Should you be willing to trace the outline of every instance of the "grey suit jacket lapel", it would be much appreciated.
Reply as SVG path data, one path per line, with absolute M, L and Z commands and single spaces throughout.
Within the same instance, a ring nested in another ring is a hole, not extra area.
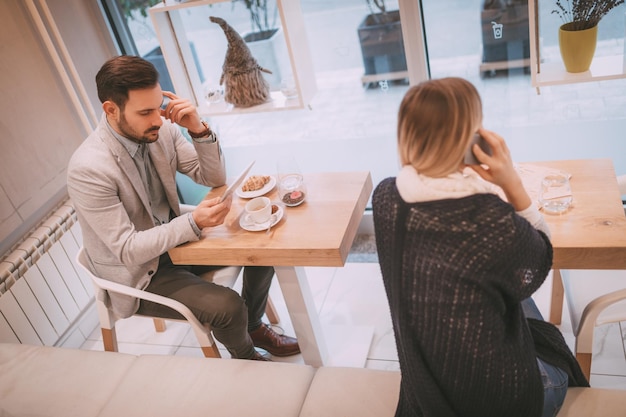
M 107 123 L 104 117 L 99 126 L 102 140 L 108 147 L 115 158 L 122 172 L 128 177 L 129 181 L 139 197 L 147 212 L 151 213 L 149 197 L 141 179 L 141 177 L 131 157 L 125 147 L 110 133 L 106 124 Z

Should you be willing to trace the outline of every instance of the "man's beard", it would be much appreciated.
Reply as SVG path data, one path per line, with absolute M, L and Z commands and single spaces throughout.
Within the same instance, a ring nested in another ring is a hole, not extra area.
M 158 141 L 158 134 L 154 137 L 149 137 L 148 134 L 154 132 L 158 132 L 160 127 L 158 126 L 153 127 L 147 130 L 140 135 L 129 125 L 123 113 L 122 112 L 120 119 L 118 123 L 118 127 L 121 131 L 122 135 L 131 140 L 140 143 L 152 143 Z

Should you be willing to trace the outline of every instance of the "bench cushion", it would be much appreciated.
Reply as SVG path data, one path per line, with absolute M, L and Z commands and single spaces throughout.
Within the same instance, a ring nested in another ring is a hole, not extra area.
M 343 417 L 348 416 L 371 417 L 394 417 L 399 396 L 400 382 L 400 372 L 355 368 L 324 367 L 318 369 L 303 406 L 300 416 L 305 417 Z
M 89 417 L 98 415 L 137 358 L 136 356 L 127 354 L 48 347 L 0 343 L 0 416 L 40 416 Z
M 179 416 L 192 417 L 204 417 L 212 415 L 223 417 L 235 417 L 248 416 L 261 417 L 268 416 L 295 417 L 299 415 L 300 409 L 315 373 L 314 367 L 285 363 L 249 361 L 245 360 L 203 358 L 151 355 L 141 355 L 136 361 L 102 412 L 100 417 L 140 416 L 163 417 Z
M 215 415 L 225 416 L 336 417 L 350 416 L 369 417 L 390 417 L 394 415 L 399 395 L 400 373 L 396 371 L 382 371 L 358 368 L 321 368 L 285 363 L 152 355 L 139 356 L 117 353 L 0 343 L 0 417 L 34 416 L 43 417 L 112 417 L 142 415 L 160 417 L 182 416 L 189 417 Z M 570 388 L 558 417 L 609 417 L 626 415 L 626 391 L 591 388 Z

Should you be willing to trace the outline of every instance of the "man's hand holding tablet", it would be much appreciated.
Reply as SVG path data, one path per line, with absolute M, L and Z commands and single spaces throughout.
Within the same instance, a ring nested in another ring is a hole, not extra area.
M 238 188 L 246 177 L 250 170 L 253 165 L 254 165 L 255 161 L 252 161 L 244 171 L 229 185 L 224 193 L 220 198 L 219 202 L 222 202 Z

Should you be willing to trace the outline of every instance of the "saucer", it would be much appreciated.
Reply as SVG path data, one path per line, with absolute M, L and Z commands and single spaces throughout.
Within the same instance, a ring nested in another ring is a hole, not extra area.
M 270 225 L 270 221 L 272 227 L 275 225 L 283 218 L 284 212 L 283 208 L 278 204 L 278 209 L 275 213 L 271 215 L 270 220 L 264 223 L 257 224 L 253 222 L 249 219 L 249 215 L 243 214 L 240 218 L 239 225 L 244 229 L 248 231 L 262 231 L 266 230 Z
M 241 186 L 236 189 L 236 193 L 239 197 L 244 198 L 253 198 L 261 196 L 267 193 L 273 189 L 276 184 L 276 179 L 274 176 L 270 176 L 268 183 L 258 190 L 250 191 L 243 191 Z

